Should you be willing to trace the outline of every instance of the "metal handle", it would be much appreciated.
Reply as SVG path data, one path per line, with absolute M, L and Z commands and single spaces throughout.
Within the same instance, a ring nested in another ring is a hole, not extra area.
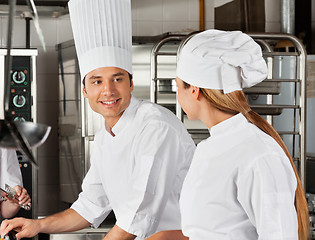
M 12 61 L 11 52 L 12 45 L 13 29 L 13 24 L 15 12 L 16 0 L 10 0 L 9 3 L 9 19 L 8 23 L 7 40 L 7 54 L 5 67 L 5 83 L 4 90 L 5 88 L 4 97 L 4 116 L 6 116 L 8 111 L 9 111 L 9 103 L 10 87 L 10 83 L 11 71 L 10 73 Z

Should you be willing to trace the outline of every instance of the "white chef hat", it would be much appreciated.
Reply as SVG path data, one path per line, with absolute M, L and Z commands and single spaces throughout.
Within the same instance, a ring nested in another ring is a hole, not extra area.
M 70 0 L 68 4 L 75 44 L 80 68 L 81 78 L 84 78 L 87 73 L 101 67 L 118 67 L 132 74 L 132 42 L 131 19 L 131 0 Z
M 192 37 L 182 49 L 180 53 L 179 60 L 177 66 L 177 77 L 190 84 L 201 88 L 212 89 L 221 89 L 226 93 L 232 92 L 244 88 L 250 87 L 264 80 L 267 76 L 267 68 L 266 63 L 262 56 L 262 52 L 260 46 L 249 36 L 239 31 L 230 31 L 228 32 L 216 30 L 207 30 Z

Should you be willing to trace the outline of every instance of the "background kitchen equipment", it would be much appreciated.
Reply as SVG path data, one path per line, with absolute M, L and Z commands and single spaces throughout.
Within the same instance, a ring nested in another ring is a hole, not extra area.
M 9 112 L 9 107 L 10 101 L 9 97 L 10 93 L 10 83 L 12 75 L 11 71 L 12 61 L 11 51 L 12 47 L 13 32 L 14 18 L 15 14 L 16 0 L 10 0 L 8 6 L 9 4 L 9 14 L 7 32 L 7 44 L 6 48 L 4 70 L 3 91 L 3 99 L 1 99 L 1 103 L 3 103 L 3 109 L 1 109 L 0 118 L 1 139 L 0 144 L 3 147 L 7 147 L 19 149 L 22 153 L 23 152 L 30 162 L 37 167 L 37 164 L 31 151 L 31 147 L 27 138 L 27 135 L 23 132 L 28 130 L 28 127 L 34 125 L 35 130 L 34 134 L 36 134 L 36 124 L 31 123 L 27 125 L 21 122 L 19 128 L 18 128 L 16 123 L 13 119 Z M 18 96 L 17 100 L 23 101 L 23 96 Z M 32 2 L 34 0 L 26 0 Z
M 12 59 L 11 76 L 10 78 L 9 113 L 14 120 L 23 122 L 27 121 L 36 123 L 37 117 L 36 105 L 37 101 L 36 84 L 36 63 L 37 49 L 14 49 L 11 51 Z M 26 211 L 21 209 L 17 215 L 30 218 L 37 218 L 37 169 L 29 163 L 25 155 L 19 152 L 17 152 L 22 174 L 24 187 L 26 188 L 32 199 L 32 211 Z M 0 49 L 0 75 L 0 79 L 4 80 L 4 74 L 6 53 L 7 53 L 5 49 Z M 32 152 L 36 159 L 37 152 L 35 148 Z M 47 134 L 46 130 L 44 135 Z

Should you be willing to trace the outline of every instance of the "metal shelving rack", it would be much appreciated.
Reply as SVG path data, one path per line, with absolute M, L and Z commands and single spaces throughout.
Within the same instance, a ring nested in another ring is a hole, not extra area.
M 306 117 L 306 51 L 302 43 L 294 36 L 288 34 L 268 33 L 251 33 L 250 36 L 263 48 L 263 55 L 267 63 L 268 69 L 268 77 L 261 83 L 244 91 L 249 96 L 262 96 L 265 102 L 257 104 L 250 101 L 251 106 L 253 110 L 264 116 L 269 123 L 274 126 L 277 121 L 277 116 L 281 115 L 283 111 L 292 111 L 292 129 L 278 131 L 280 136 L 284 137 L 290 136 L 292 140 L 291 153 L 298 167 L 299 172 L 303 187 L 305 187 L 306 157 L 306 131 L 305 127 Z M 170 85 L 173 80 L 176 76 L 175 75 L 168 78 L 158 78 L 158 56 L 164 55 L 175 56 L 179 56 L 181 49 L 185 44 L 195 33 L 188 35 L 170 35 L 163 38 L 153 46 L 151 57 L 151 75 L 150 96 L 151 102 L 158 103 L 158 83 L 161 81 L 169 81 Z M 287 58 L 285 57 L 294 58 L 294 76 L 289 78 L 284 78 L 277 76 L 279 58 Z M 293 84 L 294 95 L 291 103 L 277 103 L 277 97 L 283 95 L 282 91 L 284 84 Z M 275 45 L 281 41 L 285 41 L 290 43 L 295 51 L 292 52 L 281 52 L 277 51 Z M 165 52 L 161 51 L 162 46 L 171 41 L 176 41 L 180 42 L 176 53 L 172 52 Z M 192 136 L 198 134 L 207 137 L 208 133 L 207 129 L 188 129 Z M 184 115 L 180 105 L 176 102 L 175 114 L 183 121 Z
M 169 82 L 171 87 L 171 83 L 175 77 L 175 76 L 168 78 L 162 78 L 158 77 L 158 70 L 157 72 L 159 62 L 158 59 L 159 56 L 172 56 L 176 57 L 178 52 L 174 51 L 165 51 L 161 48 L 165 45 L 171 42 L 176 42 L 178 43 L 177 47 L 187 36 L 188 35 L 167 35 L 159 40 L 153 47 L 151 53 L 151 73 L 150 94 L 150 98 L 151 102 L 157 103 L 158 97 L 158 83 L 163 81 L 164 82 Z M 171 88 L 169 92 L 172 92 Z

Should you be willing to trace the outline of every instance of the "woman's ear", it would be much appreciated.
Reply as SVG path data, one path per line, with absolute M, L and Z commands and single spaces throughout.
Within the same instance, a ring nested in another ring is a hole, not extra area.
M 192 86 L 192 88 L 191 92 L 193 96 L 196 100 L 200 100 L 201 92 L 200 93 L 200 88 L 195 86 Z

